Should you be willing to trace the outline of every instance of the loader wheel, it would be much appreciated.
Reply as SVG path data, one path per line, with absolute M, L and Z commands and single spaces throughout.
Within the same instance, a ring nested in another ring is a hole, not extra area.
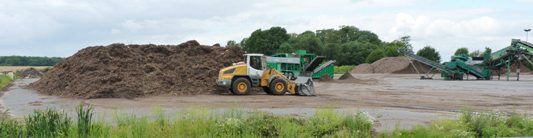
M 249 93 L 251 89 L 251 85 L 247 78 L 238 78 L 233 82 L 232 87 L 232 93 L 236 95 L 245 95 Z
M 275 80 L 271 82 L 270 88 L 271 94 L 276 95 L 284 95 L 287 91 L 287 82 L 285 80 L 281 79 L 275 79 Z

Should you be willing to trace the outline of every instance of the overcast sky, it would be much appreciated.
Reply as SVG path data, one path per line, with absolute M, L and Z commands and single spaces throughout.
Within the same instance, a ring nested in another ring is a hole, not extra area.
M 105 45 L 112 43 L 139 43 L 176 44 L 193 39 L 197 40 L 202 44 L 211 45 L 215 43 L 225 44 L 229 40 L 240 40 L 258 28 L 267 29 L 273 26 L 282 26 L 292 33 L 328 28 L 337 28 L 341 25 L 350 25 L 377 33 L 381 40 L 391 41 L 405 35 L 411 36 L 415 51 L 427 45 L 435 47 L 446 60 L 458 47 L 466 47 L 472 50 L 490 47 L 495 50 L 509 45 L 512 38 L 525 39 L 524 28 L 533 28 L 533 0 L 307 0 L 303 1 L 275 0 L 122 0 L 0 0 L 0 55 L 55 56 L 68 57 L 86 46 Z

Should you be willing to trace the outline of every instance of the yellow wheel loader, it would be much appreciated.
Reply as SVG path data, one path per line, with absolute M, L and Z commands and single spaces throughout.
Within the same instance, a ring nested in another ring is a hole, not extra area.
M 219 75 L 217 81 L 217 86 L 228 89 L 235 95 L 245 95 L 249 93 L 252 89 L 252 87 L 261 87 L 267 94 L 276 95 L 283 95 L 287 93 L 291 94 L 309 96 L 315 95 L 313 82 L 310 76 L 299 76 L 294 80 L 289 79 L 281 73 L 273 69 L 268 68 L 266 63 L 267 57 L 262 54 L 244 54 L 244 62 L 235 63 L 233 66 L 225 67 L 219 71 Z

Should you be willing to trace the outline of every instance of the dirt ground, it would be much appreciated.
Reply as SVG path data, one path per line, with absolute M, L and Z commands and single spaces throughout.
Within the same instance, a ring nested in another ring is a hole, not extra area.
M 298 96 L 275 96 L 267 95 L 261 92 L 251 95 L 244 96 L 224 95 L 204 95 L 177 97 L 159 97 L 139 98 L 134 100 L 116 99 L 96 99 L 86 100 L 87 103 L 103 106 L 118 106 L 123 105 L 146 106 L 179 106 L 183 107 L 192 106 L 225 107 L 280 108 L 308 108 L 325 107 L 346 108 L 369 107 L 388 107 L 423 110 L 436 111 L 457 112 L 464 108 L 471 108 L 479 110 L 531 112 L 533 109 L 533 90 L 533 75 L 522 76 L 522 81 L 454 81 L 432 80 L 419 80 L 417 75 L 407 74 L 408 75 L 390 74 L 352 74 L 357 78 L 368 81 L 366 82 L 354 83 L 316 82 L 316 88 L 317 96 L 308 97 Z
M 420 80 L 418 75 L 412 74 L 352 74 L 358 81 L 343 81 L 339 80 L 328 82 L 315 82 L 317 96 L 308 97 L 287 95 L 283 96 L 272 96 L 259 92 L 244 96 L 236 96 L 227 94 L 215 95 L 210 94 L 202 95 L 171 97 L 173 96 L 160 96 L 129 99 L 112 99 L 108 98 L 98 99 L 82 99 L 62 98 L 54 96 L 39 95 L 34 91 L 20 87 L 36 80 L 20 80 L 15 83 L 0 100 L 0 104 L 4 105 L 13 116 L 23 116 L 29 113 L 34 109 L 39 109 L 50 107 L 60 108 L 74 113 L 75 106 L 82 102 L 96 106 L 96 112 L 104 112 L 108 110 L 119 110 L 137 114 L 146 114 L 151 112 L 153 107 L 162 107 L 170 112 L 192 107 L 204 107 L 217 109 L 240 108 L 272 112 L 276 114 L 287 114 L 304 116 L 311 113 L 318 108 L 325 107 L 335 108 L 339 110 L 358 110 L 367 112 L 377 120 L 379 131 L 391 131 L 398 124 L 403 128 L 409 128 L 415 125 L 426 124 L 436 119 L 443 118 L 455 118 L 462 109 L 469 108 L 479 111 L 494 111 L 526 113 L 531 116 L 533 109 L 533 84 L 533 75 L 521 75 L 521 81 L 505 81 L 501 80 L 483 81 L 459 81 L 429 80 Z

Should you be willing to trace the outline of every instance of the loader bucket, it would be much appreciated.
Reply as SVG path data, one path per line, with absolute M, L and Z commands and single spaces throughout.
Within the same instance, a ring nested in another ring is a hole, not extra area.
M 314 86 L 313 81 L 311 77 L 306 77 L 300 76 L 295 80 L 294 81 L 297 86 L 297 93 L 298 95 L 307 96 L 314 96 L 315 94 Z

